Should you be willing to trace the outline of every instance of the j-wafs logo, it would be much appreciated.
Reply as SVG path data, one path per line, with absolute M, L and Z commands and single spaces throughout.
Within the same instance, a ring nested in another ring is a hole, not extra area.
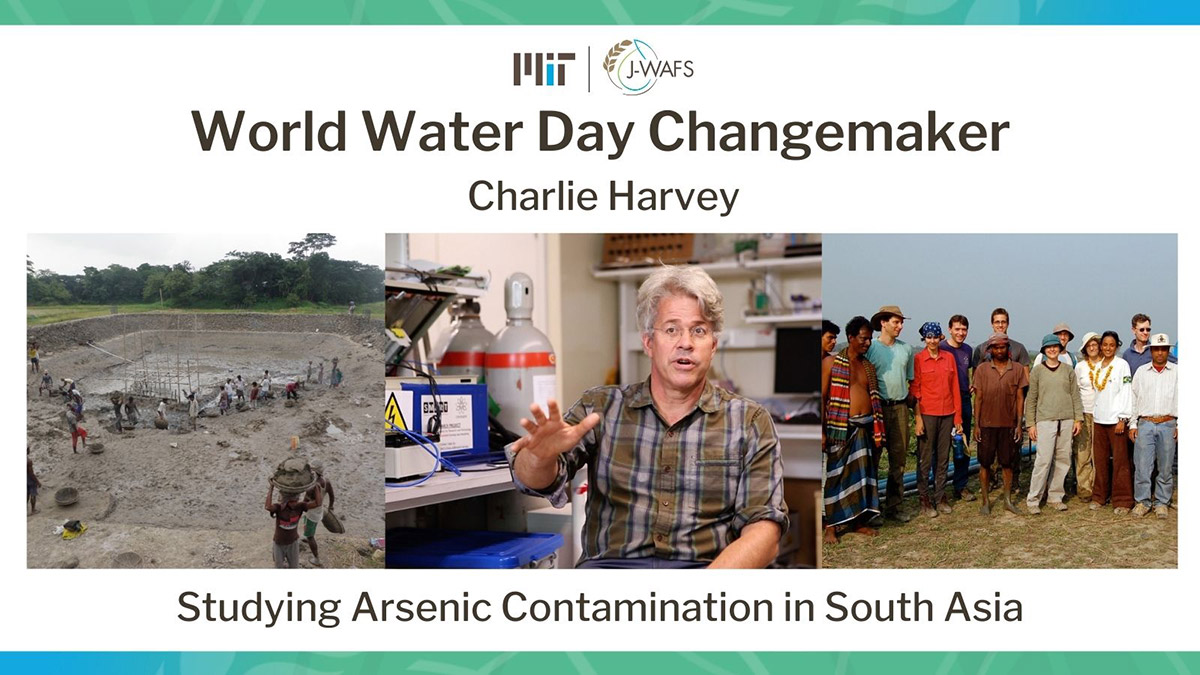
M 692 77 L 694 73 L 692 61 L 670 60 L 661 59 L 654 49 L 643 40 L 633 39 L 619 42 L 609 49 L 603 58 L 602 65 L 613 85 L 625 95 L 632 96 L 644 94 L 650 90 L 663 78 Z
M 518 86 L 531 83 L 536 86 L 565 86 L 567 82 L 567 63 L 575 60 L 575 52 L 538 52 L 536 53 L 513 53 L 513 85 Z

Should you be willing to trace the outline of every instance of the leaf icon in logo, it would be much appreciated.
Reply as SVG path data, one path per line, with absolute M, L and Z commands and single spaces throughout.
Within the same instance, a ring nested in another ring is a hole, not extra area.
M 613 46 L 608 52 L 602 63 L 603 66 L 607 72 L 611 73 L 617 64 L 617 60 L 622 52 L 634 43 L 630 40 L 624 40 Z

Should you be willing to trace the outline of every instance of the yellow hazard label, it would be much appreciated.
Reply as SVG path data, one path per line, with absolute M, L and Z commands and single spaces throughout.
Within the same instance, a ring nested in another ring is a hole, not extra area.
M 388 398 L 385 408 L 385 430 L 390 431 L 395 431 L 397 427 L 402 430 L 408 430 L 400 405 L 397 400 L 395 392 L 389 392 Z

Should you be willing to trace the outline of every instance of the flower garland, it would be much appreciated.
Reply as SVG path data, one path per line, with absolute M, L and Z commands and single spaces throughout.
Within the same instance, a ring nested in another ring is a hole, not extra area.
M 1103 379 L 1099 382 L 1097 382 L 1096 371 L 1091 361 L 1088 359 L 1089 379 L 1094 389 L 1099 392 L 1104 390 L 1109 380 L 1113 367 L 1112 361 L 1104 373 Z

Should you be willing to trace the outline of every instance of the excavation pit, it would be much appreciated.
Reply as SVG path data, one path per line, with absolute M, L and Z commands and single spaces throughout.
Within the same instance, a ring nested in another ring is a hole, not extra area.
M 383 536 L 381 472 L 382 326 L 356 317 L 227 314 L 223 315 L 132 315 L 53 324 L 28 331 L 42 346 L 42 365 L 56 378 L 73 377 L 83 397 L 88 441 L 106 443 L 104 454 L 72 453 L 63 396 L 36 397 L 36 382 L 28 397 L 29 436 L 36 470 L 45 486 L 82 485 L 108 499 L 84 500 L 79 519 L 90 525 L 87 533 L 71 543 L 82 567 L 111 567 L 114 550 L 154 550 L 154 567 L 270 567 L 274 521 L 263 507 L 269 478 L 282 460 L 293 455 L 290 438 L 298 437 L 297 455 L 322 461 L 336 491 L 336 508 L 347 530 L 343 536 L 321 531 L 322 558 L 328 567 L 338 556 L 326 554 L 327 539 L 343 540 L 351 553 L 363 539 Z M 241 374 L 248 404 L 251 382 L 260 380 L 269 369 L 275 398 L 262 398 L 254 409 L 236 410 L 236 398 L 222 415 L 218 403 L 221 384 Z M 28 564 L 32 567 L 51 567 L 64 554 L 34 521 L 59 515 L 52 504 L 28 521 Z M 110 392 L 134 393 L 138 417 L 133 429 L 117 434 Z M 303 405 L 285 408 L 282 388 L 290 378 L 298 378 Z M 203 411 L 193 432 L 185 393 L 194 389 Z M 168 398 L 168 429 L 155 428 L 156 408 L 163 397 Z M 329 387 L 332 358 L 337 357 L 344 377 L 340 388 Z M 308 381 L 308 360 L 313 359 L 312 377 L 315 381 L 324 359 L 324 382 Z M 344 562 L 362 566 L 351 554 Z M 243 330 L 212 330 L 213 326 Z

